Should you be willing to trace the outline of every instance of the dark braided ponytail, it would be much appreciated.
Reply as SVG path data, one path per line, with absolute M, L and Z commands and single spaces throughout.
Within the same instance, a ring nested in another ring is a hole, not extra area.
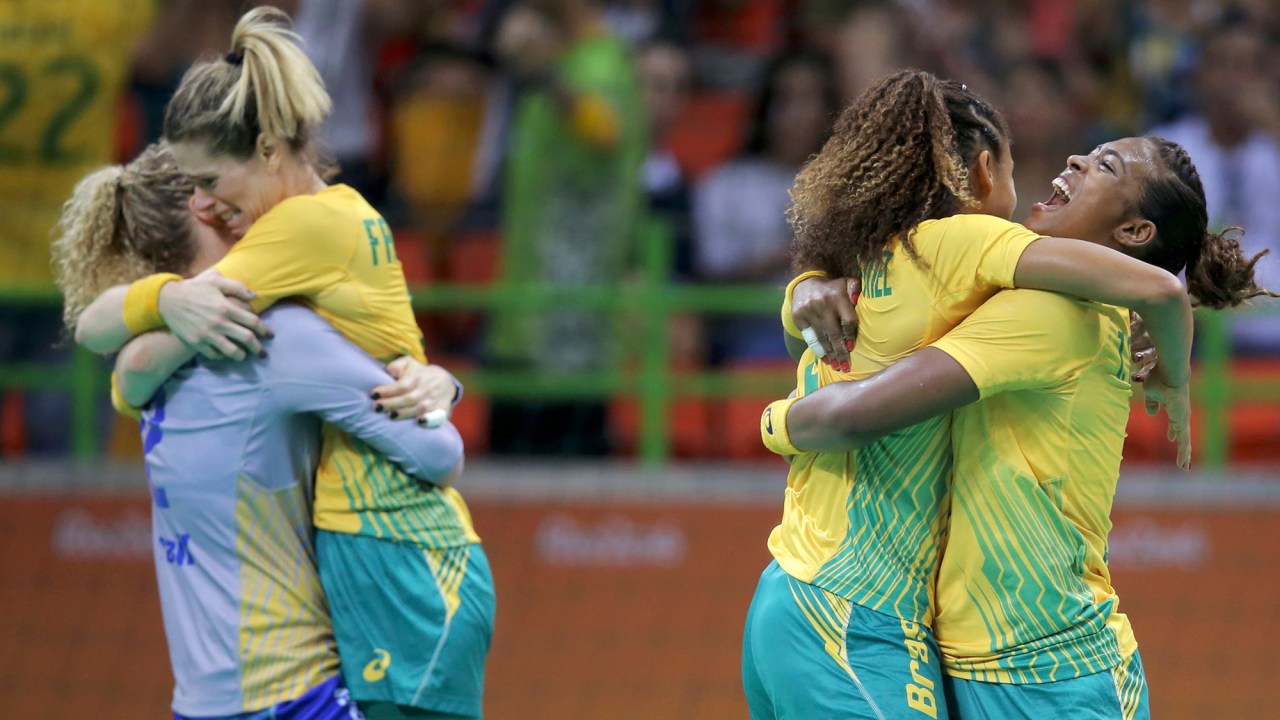
M 1175 274 L 1185 271 L 1189 293 L 1198 305 L 1218 309 L 1236 306 L 1249 298 L 1276 295 L 1258 286 L 1254 277 L 1256 264 L 1268 251 L 1263 251 L 1250 258 L 1245 256 L 1239 242 L 1243 229 L 1231 226 L 1221 233 L 1209 232 L 1206 197 L 1199 174 L 1187 152 L 1177 143 L 1149 135 L 1146 139 L 1154 145 L 1161 171 L 1147 181 L 1135 211 L 1156 226 L 1156 236 L 1142 259 Z
M 961 83 L 940 80 L 929 72 L 907 70 L 885 77 L 861 94 L 838 118 L 831 138 L 800 172 L 791 191 L 793 205 L 787 216 L 793 230 L 792 261 L 795 269 L 819 269 L 834 277 L 860 277 L 863 267 L 881 264 L 883 251 L 896 237 L 909 257 L 920 263 L 910 235 L 921 221 L 952 216 L 974 201 L 969 188 L 969 167 L 983 148 L 997 155 L 1007 151 L 1009 132 L 1001 114 Z

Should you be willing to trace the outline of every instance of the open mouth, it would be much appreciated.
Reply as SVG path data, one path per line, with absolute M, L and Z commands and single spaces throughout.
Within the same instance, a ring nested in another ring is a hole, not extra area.
M 1053 192 L 1050 198 L 1042 203 L 1045 207 L 1050 208 L 1062 207 L 1070 203 L 1072 196 L 1071 188 L 1060 175 L 1052 180 Z

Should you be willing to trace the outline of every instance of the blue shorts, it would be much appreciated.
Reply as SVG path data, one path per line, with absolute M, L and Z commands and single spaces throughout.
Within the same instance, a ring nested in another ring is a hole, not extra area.
M 472 717 L 481 717 L 484 667 L 491 641 L 495 611 L 494 585 L 486 556 L 479 543 L 436 551 L 364 536 L 316 530 L 316 549 L 321 581 L 328 599 L 343 677 L 358 702 L 386 702 L 433 712 Z
M 364 720 L 362 716 L 340 676 L 336 675 L 292 701 L 281 703 L 260 711 L 227 716 L 197 718 L 174 713 L 175 720 Z
M 1110 670 L 1077 678 L 1046 683 L 1022 684 L 998 683 L 947 678 L 947 694 L 952 720 L 977 720 L 985 718 L 998 718 L 1010 720 L 1040 720 L 1044 718 L 1070 718 L 1074 720 L 1150 720 L 1150 710 L 1145 677 L 1139 654 L 1135 653 L 1120 665 Z
M 937 646 L 930 628 L 865 608 L 834 594 L 790 577 L 774 561 L 763 572 L 747 616 L 743 650 L 743 681 L 752 720 L 930 720 L 947 719 L 947 708 L 942 696 L 941 664 Z

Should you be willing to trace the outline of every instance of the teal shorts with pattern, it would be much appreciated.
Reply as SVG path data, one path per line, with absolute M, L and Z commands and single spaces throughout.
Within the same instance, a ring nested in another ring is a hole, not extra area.
M 947 678 L 947 693 L 952 720 L 979 720 L 990 718 L 1005 720 L 1042 720 L 1046 718 L 1069 718 L 1073 720 L 1150 720 L 1148 693 L 1140 656 L 1136 653 L 1111 670 L 1057 682 L 1026 684 L 998 683 Z
M 791 577 L 774 562 L 764 570 L 747 614 L 742 661 L 743 681 L 752 720 L 944 720 L 949 716 L 943 695 L 939 650 L 928 627 L 865 608 L 837 595 Z
M 321 581 L 329 602 L 344 680 L 357 702 L 388 702 L 433 712 L 481 718 L 485 662 L 491 642 L 495 612 L 494 586 L 487 558 L 479 543 L 434 551 L 364 536 L 316 530 L 316 549 Z

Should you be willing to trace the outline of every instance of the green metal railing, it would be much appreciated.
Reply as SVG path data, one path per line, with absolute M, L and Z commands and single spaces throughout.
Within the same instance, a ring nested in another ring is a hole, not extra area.
M 471 391 L 488 396 L 510 398 L 605 398 L 624 395 L 637 397 L 640 413 L 639 457 L 646 465 L 661 466 L 670 457 L 669 412 L 674 397 L 782 396 L 793 386 L 793 376 L 788 372 L 707 371 L 678 374 L 671 369 L 668 321 L 675 313 L 776 313 L 782 296 L 779 288 L 759 285 L 725 286 L 672 285 L 667 281 L 671 260 L 666 231 L 653 223 L 644 236 L 642 270 L 633 281 L 610 287 L 555 287 L 538 284 L 507 284 L 480 286 L 446 284 L 412 288 L 413 304 L 417 310 L 492 310 L 503 307 L 543 308 L 573 306 L 613 312 L 624 321 L 638 324 L 628 340 L 640 346 L 623 368 L 595 373 L 554 374 L 477 369 L 459 374 Z M 1280 403 L 1280 378 L 1239 379 L 1230 374 L 1229 313 L 1197 312 L 1200 363 L 1195 386 L 1200 431 L 1197 465 L 1218 469 L 1226 464 L 1230 439 L 1228 417 L 1231 405 L 1244 400 Z M 73 410 L 72 425 L 74 456 L 82 462 L 92 462 L 100 455 L 97 409 L 107 384 L 103 362 L 86 351 L 77 348 L 70 369 L 18 364 L 0 364 L 0 389 L 55 389 L 71 393 Z M 53 288 L 9 288 L 0 288 L 0 307 L 31 306 L 57 307 L 61 298 Z
M 1199 355 L 1199 362 L 1193 385 L 1194 411 L 1200 416 L 1197 465 L 1213 469 L 1222 468 L 1227 464 L 1230 441 L 1230 430 L 1229 416 L 1232 405 L 1243 402 L 1280 404 L 1280 377 L 1256 378 L 1233 376 L 1231 370 L 1230 330 L 1234 320 L 1244 314 L 1256 314 L 1257 310 L 1240 313 L 1221 312 L 1199 309 L 1196 313 L 1196 342 Z

